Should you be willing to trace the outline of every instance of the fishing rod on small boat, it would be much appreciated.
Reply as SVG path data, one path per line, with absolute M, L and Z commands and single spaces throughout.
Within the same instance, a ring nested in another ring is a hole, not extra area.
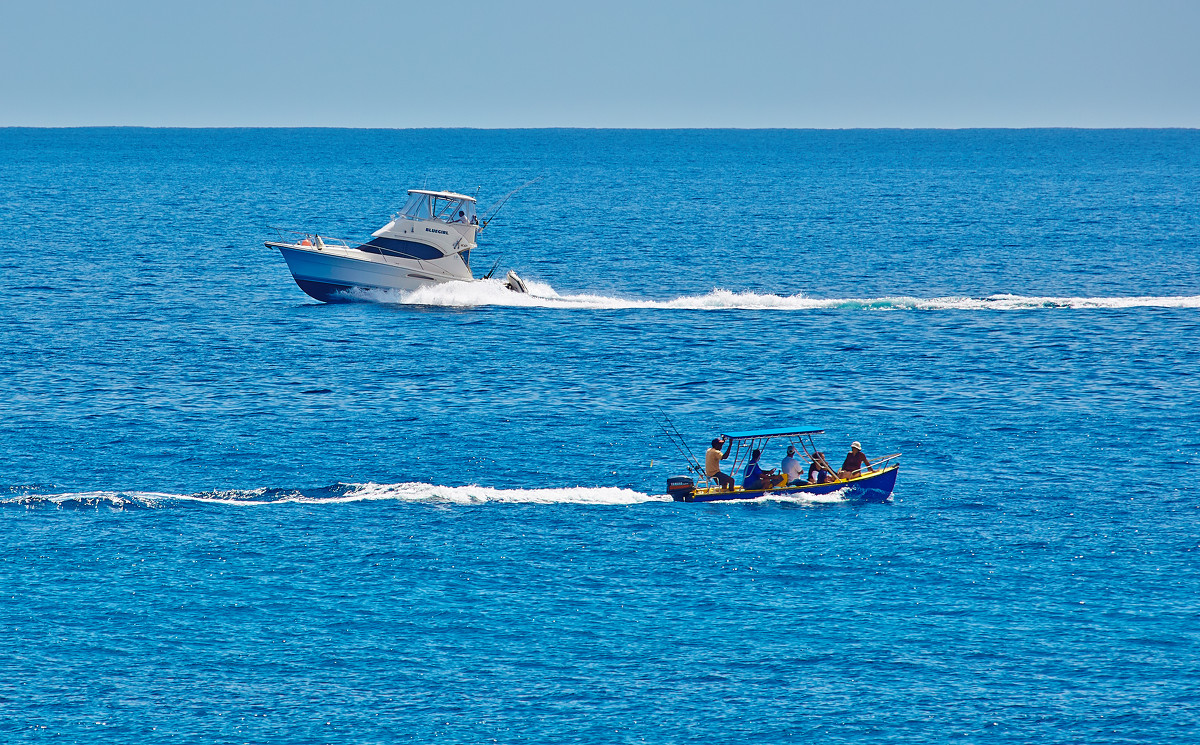
M 832 468 L 824 457 L 817 449 L 810 434 L 809 439 L 809 445 L 813 446 L 811 456 L 808 451 L 808 447 L 805 445 L 803 436 L 798 437 L 798 441 L 807 458 L 819 468 L 829 473 L 837 480 L 838 472 Z
M 663 432 L 688 463 L 688 469 L 699 475 L 703 474 L 703 468 L 687 446 L 686 441 L 665 411 L 660 407 L 659 412 L 663 419 L 659 426 Z
M 513 190 L 500 199 L 498 203 L 494 206 L 480 223 L 479 231 L 482 232 L 495 217 L 503 206 L 512 196 L 538 181 L 544 179 L 544 174 L 538 176 Z

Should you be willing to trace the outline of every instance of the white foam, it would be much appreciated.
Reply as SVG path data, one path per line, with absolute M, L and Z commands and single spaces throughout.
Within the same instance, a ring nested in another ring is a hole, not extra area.
M 798 493 L 787 495 L 782 494 L 765 496 L 754 501 L 790 502 L 812 504 L 810 503 L 835 503 L 848 501 L 849 488 L 844 488 L 824 494 L 808 494 Z
M 59 494 L 32 494 L 1 500 L 8 503 L 70 505 L 123 509 L 127 507 L 160 508 L 175 502 L 185 502 L 250 507 L 286 504 L 331 504 L 389 500 L 414 503 L 476 505 L 491 503 L 537 504 L 629 505 L 653 502 L 671 502 L 671 496 L 646 494 L 631 489 L 612 487 L 571 487 L 532 489 L 507 489 L 474 485 L 448 486 L 416 482 L 392 484 L 346 484 L 342 493 L 321 497 L 306 495 L 299 491 L 269 494 L 269 489 L 233 490 L 186 495 L 156 492 L 95 491 Z M 826 494 L 769 495 L 750 500 L 727 500 L 714 504 L 737 504 L 783 502 L 805 504 L 842 502 L 848 499 L 844 489 Z
M 421 288 L 410 292 L 352 289 L 345 294 L 352 299 L 368 302 L 449 307 L 497 306 L 592 310 L 648 309 L 675 310 L 764 310 L 795 311 L 833 309 L 900 311 L 1076 309 L 1116 309 L 1142 307 L 1183 308 L 1200 308 L 1200 295 L 1190 296 L 1070 297 L 999 294 L 983 297 L 952 296 L 933 298 L 919 298 L 908 296 L 888 296 L 873 298 L 813 298 L 800 293 L 788 296 L 749 292 L 738 292 L 717 288 L 703 295 L 687 295 L 668 300 L 652 300 L 589 294 L 561 295 L 547 284 L 526 280 L 531 292 L 524 294 L 508 291 L 499 280 L 489 279 L 472 282 L 450 282 Z
M 58 494 L 31 494 L 3 500 L 7 502 L 24 504 L 47 503 L 62 506 L 73 504 L 115 507 L 160 507 L 169 502 L 193 502 L 248 507 L 278 504 L 326 504 L 389 500 L 409 502 L 468 504 L 501 503 L 627 505 L 649 502 L 671 501 L 670 496 L 645 494 L 634 490 L 614 487 L 573 487 L 534 489 L 505 489 L 472 485 L 462 486 L 446 486 L 414 482 L 393 484 L 348 484 L 344 493 L 321 497 L 308 496 L 298 491 L 267 496 L 268 489 L 236 490 L 187 495 L 151 492 L 126 492 L 104 491 Z
M 160 507 L 166 502 L 187 498 L 181 495 L 156 492 L 90 491 L 84 492 L 57 494 L 31 494 L 4 499 L 2 502 L 28 504 L 43 502 L 63 506 L 70 504 L 78 504 L 82 506 L 97 506 L 104 505 L 116 508 L 122 508 L 128 506 L 151 507 Z
M 420 502 L 449 502 L 458 504 L 503 503 L 553 504 L 560 503 L 610 505 L 625 505 L 661 501 L 672 501 L 667 495 L 649 495 L 629 489 L 610 487 L 574 487 L 531 489 L 505 489 L 472 485 L 464 486 L 444 486 L 411 482 L 398 484 L 357 484 L 341 499 L 346 500 L 394 500 Z

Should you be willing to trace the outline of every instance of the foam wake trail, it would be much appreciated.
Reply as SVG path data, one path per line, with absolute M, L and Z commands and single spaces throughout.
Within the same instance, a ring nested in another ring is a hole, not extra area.
M 443 486 L 411 482 L 398 484 L 377 484 L 371 483 L 355 485 L 342 499 L 346 501 L 389 500 L 412 502 L 447 502 L 457 504 L 501 503 L 626 505 L 659 501 L 670 501 L 670 497 L 663 495 L 649 495 L 629 489 L 610 487 L 579 487 L 528 489 L 505 489 L 476 486 Z
M 189 504 L 217 504 L 244 507 L 285 504 L 329 504 L 387 500 L 420 503 L 478 504 L 495 503 L 628 505 L 646 502 L 670 501 L 670 496 L 645 494 L 634 490 L 612 487 L 576 487 L 533 489 L 506 489 L 477 486 L 448 486 L 411 482 L 396 484 L 338 484 L 328 488 L 306 490 L 266 489 L 216 491 L 189 495 L 138 491 L 104 491 L 51 494 L 32 493 L 0 500 L 2 504 L 32 506 L 52 506 L 65 509 L 88 509 L 104 507 L 115 509 L 150 509 Z
M 801 294 L 786 296 L 749 292 L 735 292 L 717 288 L 706 294 L 683 296 L 669 300 L 647 300 L 588 294 L 560 295 L 550 285 L 528 280 L 529 294 L 514 293 L 506 289 L 499 280 L 490 279 L 473 282 L 452 282 L 426 287 L 410 292 L 353 289 L 346 294 L 352 299 L 367 302 L 452 307 L 498 306 L 593 310 L 650 309 L 675 310 L 765 310 L 796 311 L 829 309 L 891 311 L 1080 309 L 1114 309 L 1148 307 L 1175 308 L 1200 308 L 1200 296 L 1070 297 L 1030 296 L 1000 294 L 983 297 L 958 297 L 920 298 L 905 296 L 890 296 L 875 298 L 814 298 Z
M 90 491 L 83 492 L 52 494 L 27 493 L 23 495 L 0 499 L 0 505 L 20 505 L 28 507 L 52 506 L 64 509 L 94 509 L 102 507 L 117 509 L 158 508 L 189 498 L 181 495 L 156 492 Z
M 580 487 L 537 489 L 502 489 L 473 486 L 449 487 L 418 483 L 407 483 L 391 485 L 370 483 L 358 485 L 340 501 L 377 500 L 389 499 L 418 502 L 450 502 L 458 504 L 504 503 L 555 504 L 559 503 L 625 505 L 649 502 L 671 502 L 671 497 L 667 495 L 650 495 L 627 489 L 608 487 Z M 772 496 L 751 500 L 740 500 L 741 503 L 771 501 L 805 503 L 830 503 L 846 501 L 846 489 L 827 494 L 819 495 Z
M 461 486 L 446 486 L 415 482 L 393 484 L 337 484 L 331 487 L 305 490 L 263 488 L 250 490 L 215 491 L 188 495 L 153 492 L 98 491 L 55 494 L 32 493 L 0 500 L 0 504 L 32 507 L 56 507 L 60 509 L 93 509 L 106 508 L 118 510 L 154 509 L 203 504 L 251 507 L 291 504 L 333 504 L 378 501 L 395 501 L 413 503 L 475 505 L 494 503 L 528 504 L 630 505 L 651 502 L 671 502 L 670 496 L 645 494 L 631 489 L 612 487 L 574 487 L 531 489 L 507 489 L 471 485 Z M 845 490 L 822 495 L 771 496 L 752 500 L 736 500 L 722 504 L 784 502 L 808 504 L 846 502 Z

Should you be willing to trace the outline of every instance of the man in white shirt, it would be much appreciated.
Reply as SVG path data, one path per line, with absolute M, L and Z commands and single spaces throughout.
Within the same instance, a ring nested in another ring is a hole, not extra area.
M 782 473 L 787 476 L 787 484 L 794 486 L 806 483 L 800 461 L 795 457 L 797 450 L 794 445 L 789 445 L 786 457 L 782 460 L 781 467 Z

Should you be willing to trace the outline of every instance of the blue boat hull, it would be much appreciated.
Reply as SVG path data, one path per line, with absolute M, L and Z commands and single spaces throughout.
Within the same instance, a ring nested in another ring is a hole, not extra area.
M 876 472 L 869 472 L 857 478 L 847 481 L 754 491 L 746 491 L 739 489 L 728 491 L 702 489 L 673 495 L 674 501 L 702 502 L 744 500 L 775 496 L 790 497 L 828 494 L 845 490 L 847 499 L 865 502 L 885 502 L 890 498 L 896 482 L 899 465 Z
M 346 303 L 351 301 L 344 293 L 351 289 L 351 285 L 343 285 L 304 279 L 298 276 L 293 276 L 295 282 L 306 294 L 315 299 L 327 303 Z

